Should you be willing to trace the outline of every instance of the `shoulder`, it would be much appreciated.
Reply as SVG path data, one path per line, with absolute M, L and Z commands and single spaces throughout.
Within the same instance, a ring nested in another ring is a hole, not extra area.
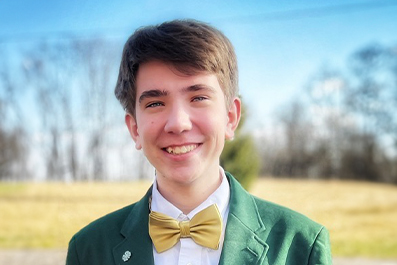
M 97 240 L 101 238 L 111 238 L 117 236 L 115 235 L 120 235 L 120 231 L 122 227 L 128 216 L 134 208 L 135 204 L 132 204 L 121 209 L 117 210 L 102 217 L 92 222 L 83 228 L 78 232 L 74 236 L 72 240 L 85 241 L 90 241 Z
M 325 227 L 302 214 L 282 206 L 255 197 L 251 195 L 257 207 L 258 214 L 264 226 L 265 231 L 262 237 L 270 247 L 267 255 L 268 259 L 273 261 L 273 264 L 279 264 L 275 261 L 279 259 L 281 264 L 332 264 L 330 241 L 328 231 Z
M 106 215 L 92 222 L 83 228 L 73 236 L 69 243 L 66 261 L 66 265 L 95 264 L 111 264 L 112 258 L 113 260 L 112 251 L 113 247 L 119 243 L 124 239 L 120 231 L 136 204 L 131 205 Z
M 312 220 L 304 215 L 292 210 L 274 203 L 266 201 L 251 195 L 257 206 L 259 215 L 265 227 L 266 241 L 270 246 L 278 246 L 270 250 L 267 257 L 276 259 L 281 257 L 292 260 L 309 260 L 309 264 L 332 264 L 331 257 L 331 252 L 328 230 L 322 225 Z
M 232 193 L 231 203 L 235 211 L 241 211 L 246 212 L 249 208 L 251 213 L 256 212 L 258 217 L 266 228 L 277 228 L 292 232 L 297 231 L 305 232 L 306 231 L 317 232 L 324 227 L 304 215 L 286 207 L 277 204 L 257 197 L 247 192 L 230 173 L 227 173 Z
M 257 207 L 260 216 L 265 226 L 270 225 L 274 226 L 276 223 L 280 226 L 285 226 L 291 229 L 307 230 L 308 229 L 321 230 L 323 226 L 312 220 L 306 216 L 300 213 L 288 208 L 269 201 L 267 201 L 251 195 Z
M 126 233 L 132 227 L 138 226 L 141 222 L 145 220 L 149 210 L 149 198 L 151 195 L 151 189 L 150 187 L 145 196 L 140 200 L 130 205 L 115 211 L 104 216 L 92 222 L 75 234 L 72 240 L 89 241 L 106 239 L 106 242 L 112 241 L 112 239 L 118 240 L 122 238 L 121 234 Z
M 261 199 L 250 194 L 242 188 L 240 184 L 229 174 L 227 174 L 231 189 L 230 212 L 235 217 L 243 224 L 251 229 L 255 234 L 258 239 L 268 246 L 267 257 L 269 264 L 332 264 L 330 252 L 329 236 L 326 228 L 302 214 L 281 205 Z

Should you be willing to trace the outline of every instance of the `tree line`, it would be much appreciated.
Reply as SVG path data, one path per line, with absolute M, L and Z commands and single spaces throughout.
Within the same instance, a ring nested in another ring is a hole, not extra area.
M 150 166 L 140 153 L 135 151 L 123 122 L 123 111 L 112 95 L 117 74 L 122 45 L 105 39 L 68 39 L 43 42 L 11 52 L 2 48 L 0 66 L 0 179 L 28 180 L 41 175 L 43 180 L 74 181 L 143 178 L 149 175 Z M 313 75 L 301 90 L 301 97 L 292 99 L 279 109 L 267 134 L 255 135 L 240 129 L 235 140 L 227 144 L 220 163 L 237 175 L 247 176 L 246 180 L 241 179 L 247 186 L 257 175 L 295 177 L 357 179 L 397 183 L 397 48 L 373 44 L 357 50 L 348 60 L 346 69 L 338 70 L 323 67 Z
M 68 38 L 63 40 L 41 42 L 9 53 L 4 48 L 0 68 L 0 147 L 0 179 L 12 179 L 23 180 L 36 178 L 53 181 L 70 181 L 107 180 L 110 175 L 117 175 L 117 180 L 132 175 L 142 177 L 142 173 L 137 174 L 136 171 L 147 167 L 138 153 L 134 153 L 127 133 L 121 132 L 123 113 L 121 108 L 114 99 L 113 90 L 117 76 L 120 51 L 122 47 L 115 42 L 100 38 L 94 39 L 78 39 Z M 118 160 L 131 160 L 128 165 L 124 164 L 117 168 L 111 166 Z M 130 172 L 135 166 L 135 172 Z
M 262 137 L 261 158 L 263 163 L 262 174 L 277 176 L 350 179 L 397 183 L 397 46 L 383 46 L 379 44 L 370 44 L 353 52 L 347 61 L 345 69 L 330 69 L 330 67 L 323 67 L 311 77 L 301 91 L 302 96 L 286 104 L 280 110 L 275 121 L 276 130 L 270 135 Z

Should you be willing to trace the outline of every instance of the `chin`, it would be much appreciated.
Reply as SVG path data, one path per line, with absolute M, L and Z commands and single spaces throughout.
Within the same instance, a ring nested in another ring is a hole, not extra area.
M 168 182 L 172 182 L 176 184 L 183 185 L 187 185 L 193 182 L 196 178 L 192 173 L 193 170 L 186 170 L 186 172 L 181 172 L 180 170 L 176 169 L 168 173 L 164 174 L 162 174 L 163 178 L 167 180 Z

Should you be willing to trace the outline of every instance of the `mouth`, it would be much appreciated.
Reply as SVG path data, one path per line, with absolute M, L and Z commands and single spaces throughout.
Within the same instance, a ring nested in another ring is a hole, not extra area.
M 197 144 L 188 144 L 190 145 L 176 146 L 171 147 L 163 148 L 163 150 L 170 154 L 176 155 L 180 155 L 188 153 L 196 149 L 199 145 Z

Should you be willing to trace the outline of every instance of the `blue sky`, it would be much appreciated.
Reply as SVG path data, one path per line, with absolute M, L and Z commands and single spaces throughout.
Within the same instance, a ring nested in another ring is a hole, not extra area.
M 231 40 L 235 47 L 239 62 L 240 74 L 240 91 L 251 115 L 251 123 L 261 127 L 277 107 L 287 102 L 293 97 L 298 95 L 302 87 L 317 70 L 324 65 L 342 69 L 349 55 L 359 48 L 371 43 L 380 43 L 386 45 L 397 44 L 397 1 L 391 0 L 361 1 L 357 0 L 317 1 L 271 1 L 267 0 L 229 1 L 187 1 L 161 1 L 157 0 L 141 1 L 108 1 L 98 0 L 94 1 L 56 0 L 46 1 L 34 0 L 0 0 L 0 43 L 10 46 L 33 42 L 43 37 L 55 38 L 64 33 L 71 33 L 81 35 L 100 35 L 116 39 L 121 45 L 137 27 L 177 18 L 193 18 L 207 22 L 221 29 Z

